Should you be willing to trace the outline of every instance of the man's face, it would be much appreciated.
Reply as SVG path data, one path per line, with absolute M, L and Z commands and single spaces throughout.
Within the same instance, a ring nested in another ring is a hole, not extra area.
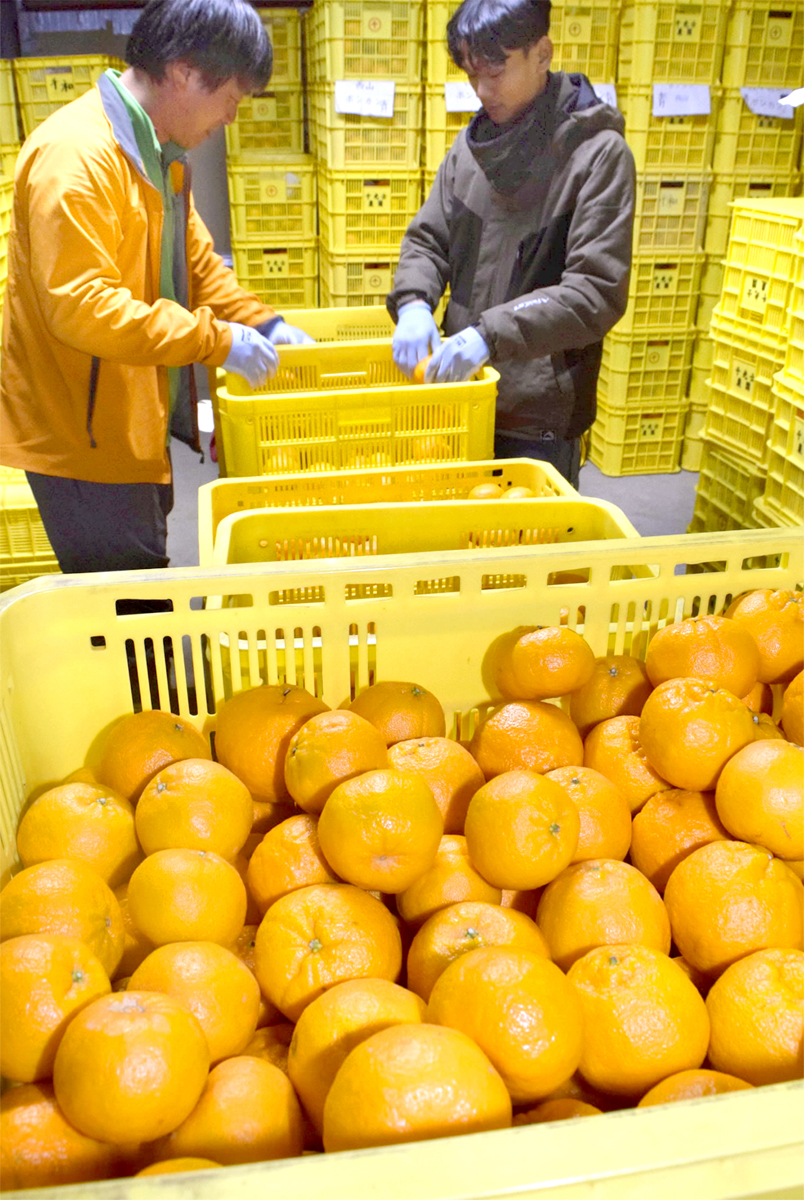
M 545 88 L 552 52 L 552 44 L 546 36 L 526 49 L 507 50 L 505 62 L 501 63 L 468 59 L 464 47 L 463 68 L 489 117 L 495 125 L 504 125 L 518 117 Z
M 235 120 L 239 103 L 248 94 L 242 90 L 235 78 L 227 80 L 219 87 L 211 91 L 204 86 L 200 72 L 193 68 L 184 68 L 175 75 L 170 112 L 169 138 L 187 151 L 193 149 L 221 127 L 231 124 Z

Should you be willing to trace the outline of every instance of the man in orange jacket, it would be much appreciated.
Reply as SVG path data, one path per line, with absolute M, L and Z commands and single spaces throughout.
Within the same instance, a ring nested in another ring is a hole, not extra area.
M 247 0 L 149 0 L 130 34 L 125 72 L 107 71 L 92 90 L 51 115 L 24 143 L 16 168 L 0 373 L 0 462 L 25 470 L 62 571 L 119 570 L 166 566 L 167 515 L 173 505 L 169 445 L 171 433 L 199 450 L 192 363 L 226 367 L 257 387 L 277 370 L 276 344 L 311 340 L 242 288 L 215 253 L 212 240 L 193 204 L 186 152 L 234 118 L 241 98 L 264 89 L 271 73 L 272 51 L 266 32 Z

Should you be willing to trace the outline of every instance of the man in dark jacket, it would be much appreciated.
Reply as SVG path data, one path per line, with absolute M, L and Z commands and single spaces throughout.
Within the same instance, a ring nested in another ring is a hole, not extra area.
M 550 72 L 549 0 L 465 0 L 447 26 L 450 56 L 467 74 L 483 105 L 466 129 L 459 134 L 440 167 L 429 196 L 406 232 L 388 308 L 395 321 L 394 360 L 409 377 L 420 360 L 431 353 L 426 382 L 464 381 L 489 361 L 499 373 L 495 445 L 496 457 L 531 457 L 551 462 L 577 485 L 580 436 L 594 421 L 602 339 L 626 310 L 630 269 L 635 179 L 633 157 L 623 138 L 624 123 L 618 111 L 599 101 L 585 75 Z M 442 342 L 432 315 L 448 285 L 450 289 Z

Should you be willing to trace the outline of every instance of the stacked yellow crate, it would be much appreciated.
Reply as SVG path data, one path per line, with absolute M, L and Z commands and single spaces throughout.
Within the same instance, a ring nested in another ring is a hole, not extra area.
M 313 157 L 304 152 L 304 127 L 300 14 L 291 9 L 258 9 L 273 46 L 274 66 L 267 91 L 257 96 L 247 97 L 240 104 L 236 121 L 226 129 L 227 165 L 233 264 L 240 283 L 277 309 L 315 306 L 318 302 L 318 261 L 316 215 L 316 172 Z
M 21 141 L 20 120 L 14 85 L 12 59 L 0 60 L 0 178 L 13 176 L 14 167 Z
M 626 120 L 626 138 L 634 154 L 637 172 L 632 274 L 627 314 L 605 341 L 598 396 L 598 416 L 590 435 L 590 458 L 602 471 L 614 475 L 678 471 L 688 408 L 687 392 L 696 340 L 695 320 L 705 260 L 703 248 L 715 134 L 721 99 L 719 80 L 728 7 L 719 0 L 697 4 L 630 0 L 620 12 L 617 84 L 617 100 Z
M 109 67 L 123 71 L 126 64 L 121 60 L 107 55 L 77 55 L 73 56 L 24 57 L 13 60 L 13 71 L 21 118 L 23 135 L 27 137 L 39 124 L 60 107 L 88 91 Z
M 733 217 L 723 269 L 723 288 L 711 317 L 712 370 L 707 389 L 708 395 L 696 505 L 690 528 L 691 532 L 755 527 L 758 521 L 753 502 L 764 495 L 780 518 L 786 514 L 781 494 L 788 496 L 787 456 L 789 431 L 795 443 L 795 405 L 789 398 L 796 393 L 778 375 L 786 362 L 793 277 L 800 267 L 797 237 L 804 222 L 804 199 L 749 200 L 739 199 L 732 202 Z M 790 516 L 801 515 L 802 490 L 800 465 L 794 466 L 789 503 Z M 768 442 L 776 413 L 778 420 L 776 460 L 774 470 L 779 486 L 771 485 Z M 798 498 L 796 502 L 796 470 L 798 470 Z
M 320 253 L 320 301 L 323 306 L 383 305 L 392 282 L 402 236 L 421 203 L 422 62 L 424 19 L 424 0 L 372 0 L 371 5 L 352 0 L 316 0 L 307 18 L 307 68 L 311 146 L 317 162 Z

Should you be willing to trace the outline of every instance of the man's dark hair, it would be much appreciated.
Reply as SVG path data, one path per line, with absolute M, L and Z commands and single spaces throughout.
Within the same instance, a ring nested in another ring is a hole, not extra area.
M 447 43 L 452 60 L 462 69 L 466 62 L 476 61 L 494 63 L 505 62 L 507 50 L 527 49 L 549 33 L 551 0 L 464 0 L 447 24 Z
M 244 92 L 257 93 L 264 91 L 270 78 L 273 58 L 270 41 L 257 13 L 246 0 L 149 0 L 135 24 L 126 46 L 126 60 L 129 65 L 142 70 L 156 81 L 163 79 L 167 63 L 183 61 L 199 71 L 205 87 L 212 92 L 233 77 Z

